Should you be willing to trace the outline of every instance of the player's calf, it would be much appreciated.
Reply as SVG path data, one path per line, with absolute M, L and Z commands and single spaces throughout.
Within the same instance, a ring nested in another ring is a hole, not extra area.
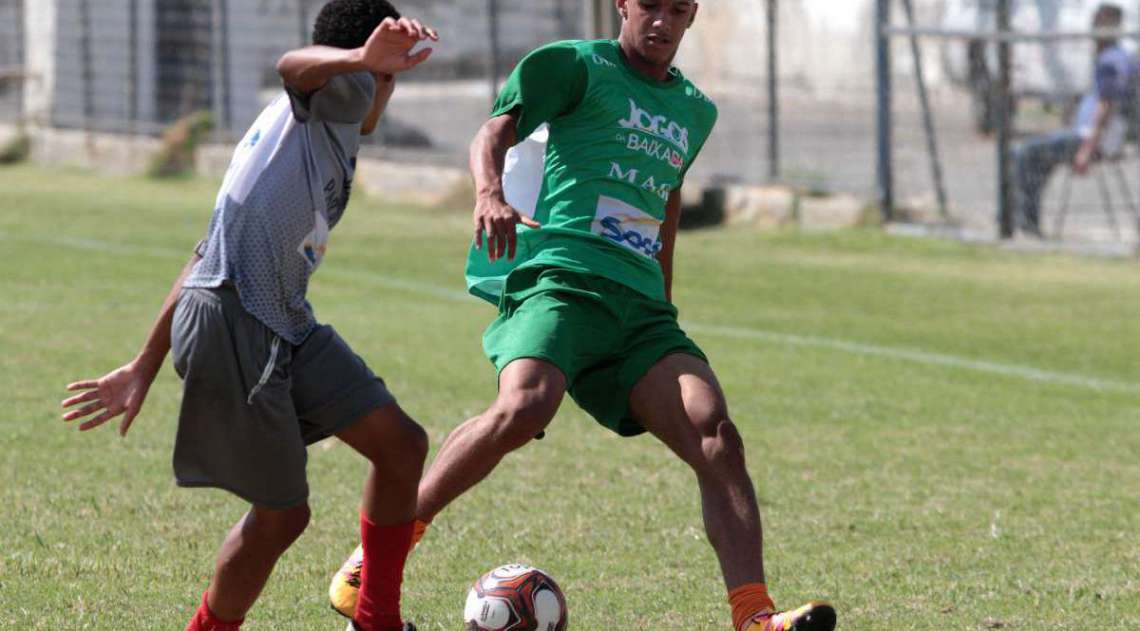
M 229 532 L 218 556 L 212 582 L 197 613 L 187 628 L 195 631 L 230 627 L 218 626 L 223 621 L 240 621 L 253 605 L 269 577 L 277 560 L 305 530 L 312 514 L 306 503 L 295 507 L 284 509 L 272 509 L 254 506 Z

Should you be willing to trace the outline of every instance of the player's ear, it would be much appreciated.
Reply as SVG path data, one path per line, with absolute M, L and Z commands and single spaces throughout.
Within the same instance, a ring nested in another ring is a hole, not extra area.
M 687 27 L 691 27 L 694 23 L 698 12 L 700 7 L 700 3 L 694 2 L 693 5 L 693 10 Z
M 615 7 L 620 15 L 624 20 L 628 19 L 628 0 L 615 0 Z

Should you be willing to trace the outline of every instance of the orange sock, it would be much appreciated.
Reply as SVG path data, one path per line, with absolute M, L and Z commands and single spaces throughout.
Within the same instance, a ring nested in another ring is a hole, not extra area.
M 754 615 L 768 611 L 775 611 L 774 603 L 768 594 L 766 583 L 751 583 L 733 589 L 729 594 L 729 601 L 732 611 L 733 627 L 738 631 L 745 631 L 744 626 Z
M 430 522 L 426 522 L 416 519 L 414 522 L 411 543 L 411 547 L 414 549 L 418 544 L 425 534 L 427 529 L 430 525 Z

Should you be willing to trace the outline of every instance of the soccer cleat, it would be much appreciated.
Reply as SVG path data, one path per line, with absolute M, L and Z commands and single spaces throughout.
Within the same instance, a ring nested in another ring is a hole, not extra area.
M 334 576 L 329 586 L 329 597 L 332 608 L 343 616 L 351 619 L 355 613 L 356 604 L 361 582 L 363 562 L 363 547 L 359 544 L 354 551 Z
M 834 608 L 826 602 L 812 601 L 797 609 L 783 612 L 767 612 L 758 614 L 748 621 L 740 631 L 832 631 L 836 623 L 836 614 Z

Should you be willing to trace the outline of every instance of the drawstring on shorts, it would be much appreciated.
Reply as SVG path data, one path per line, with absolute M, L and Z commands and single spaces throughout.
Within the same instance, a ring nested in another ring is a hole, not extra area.
M 273 372 L 279 350 L 281 338 L 275 334 L 271 347 L 269 358 L 263 370 L 259 381 L 250 392 L 247 398 L 247 405 L 252 405 L 254 397 L 263 387 L 267 383 Z

